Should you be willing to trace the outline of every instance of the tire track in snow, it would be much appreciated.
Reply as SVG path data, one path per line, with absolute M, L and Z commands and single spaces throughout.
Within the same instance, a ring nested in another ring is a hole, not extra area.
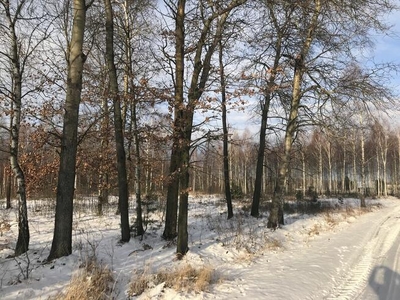
M 399 213 L 399 206 L 393 211 L 392 211 L 379 223 L 371 236 L 370 240 L 362 250 L 355 262 L 348 270 L 347 274 L 342 277 L 326 299 L 329 300 L 348 300 L 355 299 L 364 289 L 368 281 L 370 273 L 375 265 L 376 261 L 383 257 L 389 250 L 395 241 L 400 230 L 400 226 L 398 220 L 394 216 Z

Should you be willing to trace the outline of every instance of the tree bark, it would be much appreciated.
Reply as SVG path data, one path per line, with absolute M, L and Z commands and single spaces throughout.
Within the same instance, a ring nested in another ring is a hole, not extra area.
M 163 238 L 167 240 L 173 240 L 177 235 L 178 198 L 179 194 L 180 165 L 183 163 L 180 162 L 181 150 L 181 137 L 179 133 L 182 129 L 181 121 L 184 103 L 184 53 L 185 31 L 184 23 L 185 21 L 185 12 L 186 0 L 178 0 L 175 18 L 175 86 L 174 113 L 173 136 L 172 135 L 173 142 L 170 161 L 166 207 L 166 215 L 165 226 L 163 234 Z
M 10 98 L 11 104 L 10 129 L 10 143 L 9 147 L 10 153 L 10 165 L 17 182 L 18 208 L 18 236 L 14 254 L 18 256 L 28 251 L 30 235 L 29 230 L 26 196 L 26 192 L 25 177 L 19 161 L 19 138 L 21 121 L 22 97 L 22 80 L 24 65 L 21 66 L 21 48 L 16 30 L 16 21 L 21 18 L 20 13 L 25 3 L 24 1 L 18 4 L 16 9 L 15 16 L 11 16 L 13 12 L 10 9 L 10 4 L 8 0 L 1 3 L 5 11 L 5 18 L 8 24 L 10 41 L 9 49 L 10 53 L 11 71 L 12 93 Z M 7 208 L 11 207 L 10 193 L 7 189 Z M 9 179 L 11 185 L 11 175 Z
M 362 127 L 361 129 L 361 138 L 360 136 L 361 142 L 361 179 L 362 189 L 360 199 L 360 206 L 364 208 L 366 207 L 365 199 L 366 191 L 366 186 L 365 181 L 366 183 L 365 176 L 365 153 L 364 136 L 364 132 Z M 361 126 L 362 124 L 362 116 L 361 118 Z
M 221 101 L 222 115 L 223 137 L 223 164 L 224 182 L 224 186 L 225 194 L 227 205 L 227 219 L 231 219 L 233 216 L 232 198 L 231 193 L 230 181 L 229 172 L 230 174 L 229 165 L 228 138 L 229 138 L 228 133 L 229 135 L 227 123 L 226 92 L 225 76 L 224 72 L 223 55 L 223 48 L 222 43 L 223 42 L 219 41 L 219 67 L 221 91 Z
M 19 138 L 21 119 L 22 97 L 22 72 L 20 66 L 20 62 L 17 38 L 15 34 L 15 29 L 12 25 L 11 29 L 12 31 L 12 44 L 13 66 L 13 75 L 12 73 L 13 81 L 13 109 L 11 119 L 12 119 L 10 131 L 11 135 L 10 152 L 10 164 L 17 182 L 18 208 L 18 237 L 14 254 L 18 256 L 24 253 L 28 250 L 30 237 L 29 230 L 26 196 L 26 186 L 24 173 L 19 162 Z
M 102 100 L 102 106 L 101 110 L 102 110 L 103 117 L 101 125 L 101 147 L 99 155 L 100 164 L 99 168 L 98 199 L 98 214 L 103 216 L 103 208 L 104 204 L 108 203 L 109 189 L 108 161 L 107 156 L 108 148 L 109 144 L 108 140 L 108 136 L 107 136 L 109 128 L 109 112 L 108 105 L 107 96 L 105 95 Z
M 143 235 L 144 233 L 142 213 L 141 186 L 141 166 L 142 164 L 140 150 L 140 141 L 138 125 L 137 118 L 137 101 L 135 96 L 132 105 L 132 115 L 133 133 L 135 149 L 135 184 L 136 206 L 136 221 L 135 225 L 136 231 L 136 235 Z
M 77 140 L 77 134 L 79 114 L 79 107 L 81 100 L 83 65 L 86 57 L 83 52 L 84 35 L 86 18 L 86 5 L 84 0 L 73 0 L 73 20 L 71 41 L 68 46 L 67 53 L 68 66 L 67 87 L 66 98 L 64 108 L 64 114 L 63 133 L 61 143 L 60 163 L 57 188 L 55 225 L 52 245 L 48 259 L 49 260 L 72 254 L 72 234 L 73 206 L 74 188 L 76 168 Z
M 11 201 L 11 197 L 12 179 L 11 170 L 10 171 L 10 172 L 5 174 L 6 177 L 7 175 L 6 182 L 6 209 L 10 209 L 12 208 Z M 11 166 L 10 168 L 11 169 Z
M 129 242 L 130 238 L 129 213 L 129 202 L 128 200 L 129 196 L 127 179 L 126 156 L 124 145 L 123 125 L 123 121 L 121 109 L 121 102 L 118 87 L 117 73 L 114 60 L 114 36 L 113 13 L 111 2 L 111 0 L 104 0 L 106 19 L 106 58 L 110 83 L 110 96 L 113 100 L 114 112 L 114 118 L 115 136 L 117 160 L 118 183 L 119 197 L 119 204 L 121 224 L 121 242 Z
M 141 186 L 142 174 L 142 160 L 140 150 L 141 145 L 138 124 L 138 114 L 137 110 L 139 104 L 136 95 L 135 85 L 133 80 L 134 76 L 133 69 L 133 63 L 131 37 L 131 25 L 129 15 L 129 2 L 125 0 L 122 5 L 124 10 L 125 48 L 125 55 L 126 59 L 125 66 L 124 90 L 125 102 L 128 103 L 130 99 L 131 127 L 130 129 L 133 135 L 135 166 L 135 185 L 136 209 L 135 234 L 139 236 L 144 234 L 142 211 Z

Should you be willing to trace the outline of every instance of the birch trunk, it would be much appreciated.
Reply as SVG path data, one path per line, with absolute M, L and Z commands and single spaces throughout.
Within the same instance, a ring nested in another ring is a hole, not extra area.
M 302 190 L 303 200 L 306 195 L 306 166 L 305 153 L 302 149 L 301 153 L 302 157 Z
M 365 152 L 364 133 L 362 129 L 360 138 L 361 140 L 361 176 L 362 192 L 360 198 L 360 203 L 361 207 L 366 207 L 365 198 L 366 193 L 366 189 L 365 170 Z
M 322 151 L 322 147 L 321 142 L 318 146 L 318 167 L 318 188 L 317 190 L 318 194 L 322 194 L 323 192 L 323 166 Z
M 30 237 L 29 230 L 26 196 L 26 190 L 25 177 L 19 161 L 19 137 L 21 121 L 22 95 L 22 71 L 20 62 L 18 41 L 15 30 L 15 23 L 9 18 L 9 22 L 11 34 L 11 40 L 12 70 L 13 94 L 12 96 L 13 108 L 11 116 L 11 124 L 10 133 L 11 137 L 10 146 L 10 164 L 17 183 L 18 207 L 18 237 L 14 254 L 18 256 L 24 253 L 28 250 Z
M 384 138 L 381 152 L 382 168 L 383 169 L 382 172 L 383 172 L 382 177 L 383 177 L 382 184 L 382 192 L 383 196 L 387 197 L 387 162 L 388 142 L 388 138 L 386 133 L 383 133 L 384 137 L 383 136 L 383 140 Z
M 353 145 L 353 185 L 351 189 L 353 193 L 356 193 L 357 191 L 357 173 L 356 169 L 357 167 L 356 160 L 357 156 L 356 149 L 356 133 L 354 129 L 354 137 L 352 147 Z
M 347 172 L 346 171 L 346 153 L 345 142 L 343 142 L 343 162 L 341 184 L 342 193 L 345 193 L 346 190 L 345 185 L 345 180 Z
M 331 144 L 328 140 L 327 150 L 328 166 L 328 187 L 329 193 L 332 193 L 332 159 L 331 154 L 332 156 L 331 149 Z

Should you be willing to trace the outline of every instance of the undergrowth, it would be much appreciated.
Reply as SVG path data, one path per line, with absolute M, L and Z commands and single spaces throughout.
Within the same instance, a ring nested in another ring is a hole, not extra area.
M 163 284 L 164 288 L 171 288 L 179 292 L 200 292 L 208 290 L 209 285 L 215 282 L 215 275 L 211 267 L 206 266 L 199 268 L 195 268 L 189 264 L 185 264 L 172 270 L 161 270 L 155 273 L 152 273 L 147 270 L 139 270 L 135 272 L 130 283 L 128 295 L 131 296 L 137 296 L 143 294 L 148 289 Z
M 94 300 L 92 299 L 101 300 L 110 299 L 113 291 L 113 285 L 114 279 L 111 271 L 108 267 L 101 264 L 94 258 L 87 261 L 82 268 L 76 275 L 72 277 L 71 281 L 65 290 L 54 297 L 53 300 Z

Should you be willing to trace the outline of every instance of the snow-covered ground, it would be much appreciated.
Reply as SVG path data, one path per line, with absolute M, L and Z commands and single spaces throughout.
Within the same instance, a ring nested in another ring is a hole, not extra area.
M 317 214 L 307 214 L 296 212 L 286 215 L 286 225 L 274 232 L 267 228 L 267 214 L 263 213 L 259 219 L 251 218 L 243 209 L 246 203 L 235 203 L 235 218 L 226 221 L 225 205 L 219 196 L 197 196 L 190 199 L 189 251 L 183 260 L 179 261 L 175 259 L 175 245 L 161 238 L 163 227 L 163 213 L 149 213 L 147 230 L 143 240 L 132 238 L 130 242 L 122 245 L 118 243 L 119 235 L 119 216 L 115 216 L 115 206 L 109 208 L 103 217 L 99 217 L 83 208 L 76 209 L 74 213 L 73 240 L 73 254 L 49 263 L 43 263 L 49 253 L 53 231 L 53 211 L 46 209 L 46 201 L 30 203 L 30 222 L 31 240 L 29 253 L 19 258 L 8 258 L 15 243 L 17 231 L 16 212 L 0 209 L 0 299 L 49 299 L 69 285 L 72 276 L 87 259 L 94 256 L 111 270 L 115 279 L 112 298 L 117 299 L 129 299 L 127 295 L 132 278 L 140 270 L 150 273 L 173 270 L 180 265 L 190 265 L 195 268 L 206 267 L 212 268 L 215 281 L 205 291 L 199 292 L 190 291 L 180 292 L 159 284 L 148 289 L 141 295 L 130 299 L 254 299 L 384 299 L 381 290 L 400 289 L 400 279 L 397 262 L 387 261 L 391 256 L 395 258 L 399 255 L 400 225 L 400 200 L 393 198 L 367 201 L 369 208 L 366 212 L 358 210 L 359 202 L 355 199 L 345 199 L 342 205 L 337 204 L 337 199 L 323 200 L 323 205 L 336 203 L 337 209 Z

